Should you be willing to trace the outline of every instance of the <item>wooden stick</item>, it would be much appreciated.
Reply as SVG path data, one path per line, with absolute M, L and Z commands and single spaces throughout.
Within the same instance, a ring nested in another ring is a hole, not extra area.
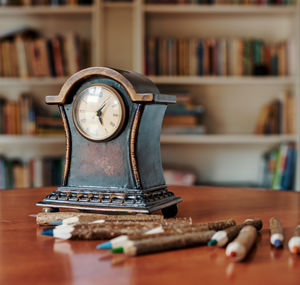
M 149 238 L 134 242 L 129 240 L 123 247 L 124 253 L 130 256 L 134 256 L 147 254 L 152 253 L 184 248 L 202 245 L 207 244 L 207 243 L 216 231 L 204 231 L 206 232 L 191 233 L 187 233 L 180 235 L 174 235 L 161 237 Z
M 145 220 L 155 221 L 159 221 L 164 219 L 162 215 L 148 215 L 144 214 L 130 215 L 111 215 L 97 214 L 91 213 L 69 212 L 65 212 L 47 213 L 41 212 L 43 213 L 38 213 L 36 220 L 37 224 L 42 225 L 50 225 L 50 222 L 67 219 L 68 218 L 77 217 L 81 220 L 85 220 L 90 222 L 93 221 L 102 219 L 107 220 L 140 220 L 147 221 Z

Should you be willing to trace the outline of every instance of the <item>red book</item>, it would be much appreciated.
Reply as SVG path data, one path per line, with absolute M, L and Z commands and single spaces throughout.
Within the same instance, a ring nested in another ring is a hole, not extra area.
M 54 62 L 56 74 L 58 77 L 63 76 L 64 76 L 63 68 L 62 57 L 60 45 L 60 43 L 57 37 L 54 37 L 52 40 L 52 45 L 54 58 Z

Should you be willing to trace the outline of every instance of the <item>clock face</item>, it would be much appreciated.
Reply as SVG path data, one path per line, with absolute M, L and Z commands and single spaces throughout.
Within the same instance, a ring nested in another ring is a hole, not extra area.
M 109 86 L 101 84 L 94 84 L 83 90 L 77 97 L 74 103 L 73 110 L 73 120 L 78 131 L 85 137 L 94 141 L 102 141 L 110 139 L 116 136 L 122 127 L 125 119 L 125 107 L 122 98 L 116 90 Z

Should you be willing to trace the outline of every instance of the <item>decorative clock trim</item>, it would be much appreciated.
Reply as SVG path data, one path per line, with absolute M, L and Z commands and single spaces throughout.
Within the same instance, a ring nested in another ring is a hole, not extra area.
M 89 77 L 94 76 L 101 76 L 113 79 L 119 83 L 124 87 L 130 98 L 134 102 L 150 102 L 154 100 L 154 95 L 145 93 L 141 94 L 136 93 L 135 89 L 128 79 L 127 79 L 115 70 L 105 67 L 93 67 L 84 69 L 76 73 L 67 80 L 64 84 L 58 96 L 46 96 L 46 104 L 63 104 L 66 102 L 67 96 L 70 91 L 73 87 L 78 81 L 83 80 Z
M 90 191 L 81 192 L 80 190 L 62 191 L 55 191 L 45 197 L 44 202 L 44 206 L 58 207 L 65 208 L 75 208 L 85 210 L 92 210 L 102 208 L 114 208 L 118 212 L 124 211 L 124 207 L 126 207 L 126 212 L 130 212 L 130 208 L 134 212 L 141 212 L 148 213 L 162 208 L 162 205 L 170 203 L 170 204 L 174 203 L 175 198 L 179 203 L 181 199 L 176 197 L 174 193 L 165 188 L 150 192 L 151 193 L 130 193 L 126 194 L 122 193 L 113 193 L 108 191 L 104 194 L 100 194 Z M 56 205 L 51 204 L 55 201 Z
M 67 179 L 69 171 L 70 160 L 71 142 L 70 135 L 70 131 L 69 126 L 67 121 L 66 116 L 64 109 L 62 105 L 58 105 L 59 109 L 62 119 L 65 131 L 66 143 L 66 152 L 65 159 L 64 170 L 62 180 L 62 185 L 65 186 L 67 185 Z
M 143 105 L 139 104 L 135 113 L 134 118 L 131 129 L 130 138 L 129 148 L 130 158 L 131 167 L 136 187 L 139 188 L 141 187 L 141 182 L 139 173 L 137 165 L 135 150 L 136 150 L 136 137 L 138 130 L 139 125 L 141 116 L 143 111 Z

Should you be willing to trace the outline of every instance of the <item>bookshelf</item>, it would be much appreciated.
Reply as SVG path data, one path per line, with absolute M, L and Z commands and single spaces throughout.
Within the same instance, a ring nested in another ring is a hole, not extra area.
M 291 76 L 282 77 L 278 78 L 278 77 L 269 76 L 266 78 L 256 78 L 248 76 L 228 76 L 224 77 L 216 76 L 200 76 L 202 77 L 196 76 L 149 76 L 150 79 L 157 84 L 167 84 L 178 85 L 182 84 L 191 85 L 263 85 L 293 85 L 296 79 Z
M 292 92 L 296 98 L 295 122 L 299 121 L 299 34 L 299 4 L 286 6 L 224 5 L 201 5 L 145 4 L 143 0 L 135 0 L 131 2 L 108 2 L 101 0 L 94 0 L 93 6 L 67 7 L 0 7 L 0 31 L 16 25 L 14 20 L 16 16 L 22 23 L 37 27 L 47 35 L 51 36 L 60 28 L 62 33 L 76 27 L 79 33 L 91 40 L 92 64 L 134 70 L 141 73 L 145 73 L 145 40 L 148 36 L 186 38 L 205 38 L 209 37 L 220 38 L 260 38 L 270 42 L 291 39 L 295 42 L 295 56 L 290 74 L 285 76 L 148 76 L 151 80 L 157 84 L 160 89 L 172 93 L 177 90 L 189 91 L 196 103 L 204 105 L 207 111 L 205 122 L 207 129 L 207 135 L 161 135 L 162 158 L 165 165 L 176 165 L 194 169 L 198 177 L 198 182 L 203 183 L 236 185 L 258 185 L 262 175 L 261 157 L 265 152 L 282 143 L 295 142 L 299 154 L 299 123 L 294 134 L 270 135 L 254 135 L 255 124 L 262 106 L 277 97 L 280 92 Z M 0 78 L 0 86 L 5 93 L 13 98 L 21 91 L 35 90 L 38 98 L 43 101 L 46 94 L 56 94 L 66 78 L 31 78 L 27 79 L 11 78 Z M 0 150 L 4 153 L 4 148 L 10 144 L 33 149 L 37 146 L 46 152 L 54 146 L 64 154 L 64 141 L 62 137 L 35 138 L 24 137 L 20 139 L 13 137 L 0 136 Z M 300 189 L 299 175 L 297 175 L 296 189 Z
M 293 142 L 298 142 L 298 137 L 295 135 L 271 135 L 267 136 L 263 135 L 179 135 L 163 134 L 161 137 L 161 144 L 182 144 L 186 145 L 193 144 L 217 144 L 221 145 L 226 144 L 234 144 L 255 145 L 274 145 L 282 143 Z
M 29 27 L 39 31 L 44 38 L 51 38 L 57 34 L 66 35 L 67 33 L 76 32 L 80 37 L 90 42 L 91 62 L 95 65 L 99 65 L 101 50 L 99 43 L 100 37 L 99 32 L 101 28 L 99 20 L 100 10 L 100 1 L 95 1 L 93 5 L 86 5 L 40 6 L 0 6 L 0 34 L 23 27 Z M 41 161 L 52 159 L 54 161 L 63 156 L 65 152 L 65 139 L 63 135 L 18 135 L 0 134 L 0 168 L 7 163 L 8 165 L 15 161 L 24 168 L 25 177 L 28 173 L 28 165 L 29 161 L 37 161 L 37 165 L 43 168 L 48 168 L 50 163 Z M 68 76 L 64 77 L 31 77 L 25 78 L 0 76 L 1 97 L 3 97 L 10 101 L 18 100 L 20 94 L 26 93 L 31 94 L 35 102 L 49 113 L 57 113 L 58 109 L 52 106 L 48 106 L 44 103 L 45 97 L 50 94 L 57 94 Z M 39 170 L 38 182 L 30 185 L 43 186 L 42 170 Z M 0 188 L 3 188 L 3 175 L 0 178 Z M 21 184 L 16 181 L 16 185 L 8 184 L 12 187 Z M 5 160 L 3 165 L 3 156 Z M 27 184 L 28 186 L 28 179 L 26 178 Z
M 219 14 L 273 14 L 277 15 L 296 14 L 294 7 L 284 6 L 251 6 L 243 5 L 239 6 L 235 5 L 198 5 L 194 4 L 186 5 L 179 4 L 175 5 L 169 4 L 159 4 L 161 5 L 153 4 L 144 4 L 144 13 L 165 14 L 177 13 L 184 14 L 214 14 L 212 15 Z
M 173 165 L 185 167 L 196 171 L 200 183 L 232 185 L 252 185 L 259 186 L 262 179 L 262 157 L 265 152 L 283 143 L 294 142 L 299 153 L 299 128 L 298 123 L 294 134 L 269 135 L 254 135 L 255 124 L 261 107 L 268 102 L 278 97 L 280 92 L 292 92 L 295 97 L 296 110 L 294 118 L 297 123 L 299 116 L 299 71 L 297 65 L 299 61 L 298 55 L 299 45 L 299 4 L 289 6 L 227 5 L 191 5 L 169 4 L 146 4 L 141 1 L 135 1 L 136 9 L 140 9 L 139 20 L 142 28 L 134 42 L 136 55 L 133 64 L 134 69 L 142 72 L 146 70 L 144 60 L 145 54 L 144 39 L 150 36 L 165 38 L 258 38 L 273 42 L 290 39 L 294 40 L 296 51 L 292 67 L 288 76 L 163 76 L 148 76 L 165 92 L 180 89 L 190 92 L 196 102 L 205 106 L 207 111 L 206 125 L 209 133 L 205 135 L 178 135 L 162 134 L 161 139 L 162 158 L 165 165 Z M 299 189 L 299 178 L 297 174 L 295 188 Z

